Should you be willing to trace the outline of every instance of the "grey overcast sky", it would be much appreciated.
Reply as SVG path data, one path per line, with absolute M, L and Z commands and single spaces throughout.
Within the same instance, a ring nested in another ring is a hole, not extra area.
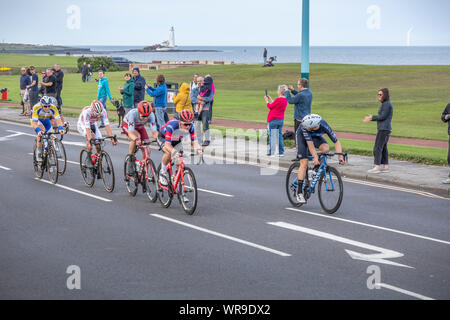
M 2 14 L 0 20 L 0 40 L 6 42 L 42 44 L 79 45 L 151 45 L 168 39 L 169 27 L 175 26 L 176 45 L 203 45 L 226 46 L 231 45 L 250 46 L 254 45 L 275 46 L 292 46 L 301 44 L 301 0 L 285 0 L 280 2 L 272 0 L 220 0 L 199 1 L 195 0 L 128 0 L 24 0 L 20 1 L 0 0 Z M 327 46 L 352 45 L 357 46 L 406 45 L 408 41 L 413 46 L 433 45 L 438 46 L 450 46 L 450 0 L 311 0 L 311 46 Z

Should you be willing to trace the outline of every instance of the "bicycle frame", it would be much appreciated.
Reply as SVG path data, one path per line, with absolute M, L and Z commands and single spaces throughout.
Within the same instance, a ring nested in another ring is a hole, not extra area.
M 175 177 L 175 183 L 172 183 L 172 170 L 173 166 L 172 164 L 173 160 L 172 159 L 167 168 L 168 174 L 169 172 L 170 179 L 169 183 L 171 184 L 173 193 L 176 194 L 178 193 L 177 190 L 178 185 L 181 181 L 181 183 L 184 189 L 184 177 L 182 173 L 184 170 L 185 165 L 184 158 L 181 152 L 180 151 L 178 170 Z M 164 186 L 159 183 L 159 186 L 164 190 L 169 192 L 169 188 Z
M 148 161 L 150 157 L 148 148 L 146 147 L 151 144 L 150 143 L 146 143 L 138 146 L 136 146 L 136 150 L 139 149 L 142 151 L 143 155 L 143 157 L 141 161 L 139 161 L 140 168 L 140 172 L 138 172 L 138 182 L 141 183 L 143 178 L 144 170 L 145 169 L 146 174 L 148 174 L 148 170 L 147 159 Z M 136 161 L 138 161 L 137 158 Z M 151 170 L 153 170 L 152 167 Z M 147 178 L 149 177 L 144 177 Z

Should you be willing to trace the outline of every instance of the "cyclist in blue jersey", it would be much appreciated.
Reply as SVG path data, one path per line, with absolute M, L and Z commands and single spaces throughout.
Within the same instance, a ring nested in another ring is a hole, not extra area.
M 297 201 L 302 204 L 307 203 L 302 192 L 303 185 L 308 165 L 308 157 L 311 156 L 314 158 L 314 164 L 316 167 L 320 166 L 319 158 L 315 148 L 319 148 L 321 152 L 326 153 L 330 151 L 329 145 L 323 137 L 326 133 L 334 144 L 337 153 L 342 153 L 342 147 L 335 134 L 327 122 L 318 115 L 315 114 L 311 114 L 304 117 L 297 131 L 296 136 L 297 150 L 298 158 L 300 161 L 300 166 L 298 172 L 298 178 Z M 339 155 L 339 164 L 344 165 L 345 161 L 342 155 Z
M 164 140 L 165 142 L 162 149 L 164 153 L 161 163 L 160 182 L 162 185 L 167 186 L 168 182 L 167 168 L 172 158 L 177 156 L 178 151 L 174 147 L 181 143 L 182 138 L 190 134 L 190 136 L 194 151 L 201 155 L 203 153 L 197 139 L 195 128 L 193 124 L 194 116 L 193 112 L 189 110 L 182 110 L 179 114 L 179 120 L 173 120 L 166 123 L 160 130 L 159 138 Z

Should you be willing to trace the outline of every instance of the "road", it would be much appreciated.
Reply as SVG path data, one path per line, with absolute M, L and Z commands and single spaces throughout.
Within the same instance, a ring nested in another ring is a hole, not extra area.
M 450 299 L 450 215 L 448 199 L 423 195 L 412 190 L 407 192 L 390 187 L 351 180 L 344 181 L 345 194 L 342 206 L 334 216 L 323 214 L 316 196 L 305 206 L 297 210 L 291 208 L 284 191 L 285 170 L 269 176 L 260 174 L 260 167 L 242 164 L 192 166 L 200 189 L 198 209 L 193 216 L 186 216 L 176 200 L 169 209 L 163 209 L 158 202 L 152 205 L 141 192 L 135 198 L 129 197 L 122 179 L 123 160 L 129 147 L 123 142 L 114 148 L 109 142 L 105 148 L 112 157 L 116 174 L 116 188 L 113 194 L 106 193 L 100 180 L 90 189 L 83 184 L 78 163 L 83 137 L 71 134 L 64 139 L 68 160 L 68 169 L 57 183 L 64 188 L 34 179 L 31 157 L 33 138 L 31 128 L 22 125 L 0 122 L 0 264 L 0 299 L 239 299 L 264 300 L 337 299 Z M 69 266 L 78 266 L 81 289 L 68 290 Z M 162 156 L 158 151 L 151 152 L 157 166 Z M 381 284 L 377 290 L 371 283 Z

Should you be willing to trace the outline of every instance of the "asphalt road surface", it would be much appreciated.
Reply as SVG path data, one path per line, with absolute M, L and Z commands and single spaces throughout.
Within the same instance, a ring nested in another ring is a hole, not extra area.
M 65 137 L 64 141 L 69 162 L 66 174 L 60 177 L 57 186 L 45 182 L 47 176 L 41 181 L 35 179 L 32 163 L 33 130 L 29 127 L 0 121 L 0 299 L 248 299 L 252 300 L 351 299 L 450 299 L 450 200 L 409 190 L 352 180 L 345 180 L 343 205 L 333 217 L 323 213 L 316 195 L 305 207 L 292 209 L 284 192 L 285 170 L 269 176 L 260 174 L 261 167 L 242 164 L 192 166 L 200 189 L 198 207 L 193 216 L 186 216 L 176 198 L 169 209 L 163 209 L 159 203 L 151 204 L 141 192 L 134 198 L 129 196 L 123 181 L 122 168 L 128 145 L 121 142 L 116 148 L 107 142 L 106 150 L 112 157 L 116 174 L 116 190 L 110 195 L 99 180 L 92 189 L 86 187 L 81 178 L 78 161 L 84 138 L 72 134 Z M 161 152 L 151 151 L 156 165 L 160 164 Z M 70 290 L 71 285 L 80 284 L 80 289 Z

